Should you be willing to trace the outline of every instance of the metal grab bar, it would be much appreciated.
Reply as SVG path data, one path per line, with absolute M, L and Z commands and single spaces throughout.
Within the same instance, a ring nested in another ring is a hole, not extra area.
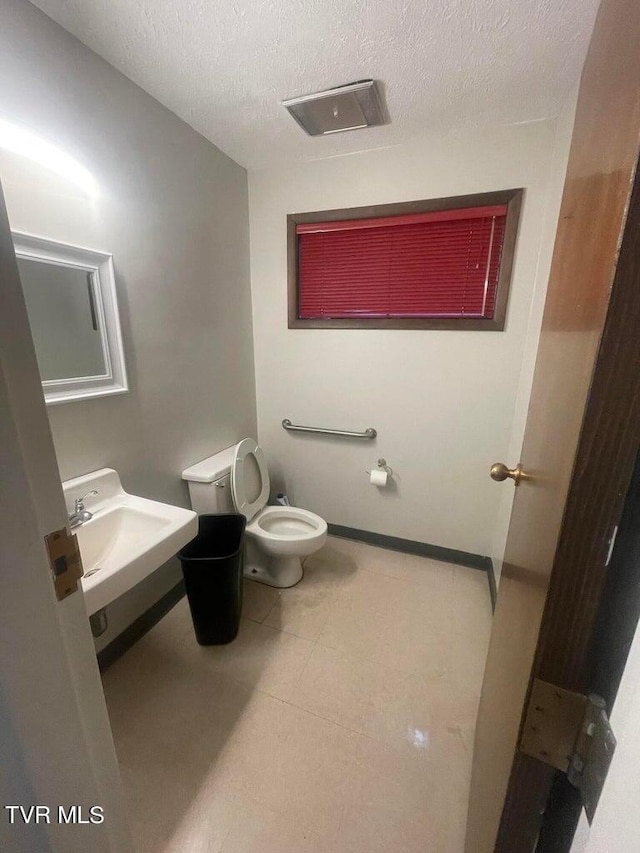
M 362 439 L 374 439 L 377 435 L 377 430 L 373 428 L 367 428 L 364 432 L 349 431 L 297 425 L 293 424 L 289 419 L 285 418 L 282 422 L 283 429 L 290 431 L 297 431 L 328 435 L 340 436 L 344 437 Z

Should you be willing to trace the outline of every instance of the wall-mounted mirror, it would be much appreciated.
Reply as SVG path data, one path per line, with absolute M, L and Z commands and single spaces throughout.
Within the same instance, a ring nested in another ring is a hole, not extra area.
M 128 390 L 112 259 L 111 255 L 51 241 L 13 231 L 13 240 L 46 402 L 50 404 L 124 392 Z

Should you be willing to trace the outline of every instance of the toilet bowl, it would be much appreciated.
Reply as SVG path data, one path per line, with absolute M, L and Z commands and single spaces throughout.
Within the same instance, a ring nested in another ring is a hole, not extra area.
M 323 547 L 327 537 L 327 523 L 319 516 L 307 510 L 289 506 L 267 506 L 270 490 L 269 472 L 263 450 L 252 438 L 246 438 L 236 445 L 185 470 L 182 477 L 188 481 L 193 509 L 200 514 L 233 511 L 243 514 L 248 519 L 245 534 L 245 576 L 274 587 L 283 588 L 290 587 L 299 582 L 303 575 L 302 559 Z

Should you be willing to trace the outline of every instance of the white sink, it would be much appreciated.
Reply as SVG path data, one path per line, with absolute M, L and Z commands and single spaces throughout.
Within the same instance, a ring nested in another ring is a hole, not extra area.
M 63 483 L 67 512 L 72 513 L 75 499 L 97 489 L 99 495 L 85 498 L 85 508 L 93 514 L 92 519 L 74 528 L 80 547 L 84 571 L 82 582 L 88 614 L 93 614 L 133 587 L 174 555 L 197 534 L 198 525 L 196 512 L 129 494 L 123 490 L 117 471 L 106 468 Z

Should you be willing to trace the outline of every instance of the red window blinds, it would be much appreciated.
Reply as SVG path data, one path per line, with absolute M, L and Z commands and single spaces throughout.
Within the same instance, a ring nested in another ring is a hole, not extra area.
M 296 227 L 299 257 L 298 278 L 298 315 L 301 319 L 322 318 L 463 318 L 493 318 L 508 205 L 489 206 L 378 218 L 316 223 L 299 223 Z

